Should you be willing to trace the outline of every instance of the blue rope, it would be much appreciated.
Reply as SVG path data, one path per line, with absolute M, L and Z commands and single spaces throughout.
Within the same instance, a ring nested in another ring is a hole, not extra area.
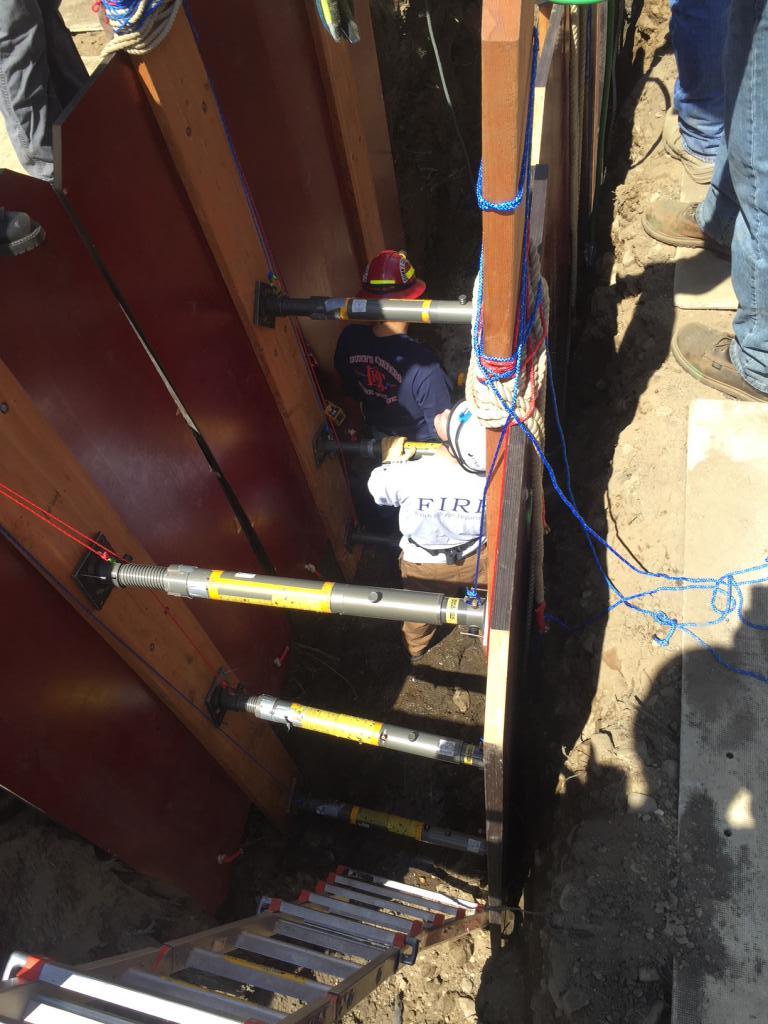
M 518 191 L 512 199 L 499 202 L 493 202 L 485 198 L 483 191 L 483 166 L 481 161 L 476 186 L 476 195 L 478 207 L 482 212 L 511 213 L 517 210 L 521 204 L 528 190 L 528 184 L 530 172 L 530 159 L 532 140 L 533 117 L 536 75 L 538 60 L 538 31 L 534 25 L 531 65 L 530 85 L 523 151 L 518 182 Z
M 151 17 L 159 7 L 163 6 L 166 0 L 150 0 L 145 9 L 137 20 L 133 21 L 140 4 L 140 0 L 101 0 L 104 10 L 111 27 L 117 35 L 127 31 L 133 31 L 141 27 L 147 19 Z
M 484 258 L 482 250 L 479 259 L 476 312 L 471 333 L 473 351 L 484 372 L 483 380 L 507 415 L 488 474 L 481 504 L 481 538 L 484 525 L 488 487 L 510 423 L 517 425 L 526 435 L 550 480 L 554 492 L 573 517 L 584 536 L 594 563 L 614 599 L 603 611 L 572 628 L 554 615 L 547 615 L 547 621 L 555 623 L 570 632 L 575 632 L 606 617 L 620 607 L 628 608 L 651 620 L 661 630 L 653 639 L 658 646 L 667 647 L 678 633 L 687 636 L 708 652 L 713 659 L 727 671 L 768 684 L 768 675 L 741 668 L 726 660 L 695 631 L 722 624 L 734 614 L 745 627 L 768 632 L 768 625 L 752 623 L 744 613 L 744 588 L 768 583 L 768 559 L 749 567 L 728 572 L 716 577 L 692 577 L 645 570 L 629 561 L 587 523 L 579 509 L 573 492 L 571 468 L 554 386 L 548 337 L 544 339 L 550 404 L 563 455 L 564 487 L 560 483 L 542 448 L 526 424 L 516 413 L 521 374 L 528 344 L 538 315 L 542 298 L 542 285 L 539 281 L 530 316 L 527 312 L 529 285 L 528 244 L 532 195 L 530 160 L 533 106 L 538 40 L 534 29 L 533 50 L 525 140 L 518 192 L 512 199 L 493 204 L 484 198 L 481 167 L 476 189 L 478 205 L 483 212 L 512 213 L 524 205 L 524 241 L 521 262 L 521 282 L 515 343 L 512 357 L 493 357 L 484 353 L 482 312 L 484 289 Z M 680 621 L 663 610 L 644 607 L 640 602 L 665 594 L 698 591 L 709 592 L 711 617 L 702 621 Z M 599 545 L 634 574 L 660 584 L 627 596 L 612 581 L 602 564 L 597 549 Z M 476 597 L 480 558 L 478 549 L 473 587 L 467 589 L 467 598 Z M 513 384 L 512 399 L 506 399 L 498 385 L 511 380 Z

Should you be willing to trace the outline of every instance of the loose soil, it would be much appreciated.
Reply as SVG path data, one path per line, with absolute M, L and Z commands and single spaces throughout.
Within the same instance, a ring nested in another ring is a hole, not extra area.
M 485 932 L 426 953 L 349 1014 L 348 1022 L 439 1023 L 576 1020 L 595 1024 L 656 1024 L 668 1020 L 672 955 L 698 956 L 695 895 L 679 891 L 675 848 L 680 680 L 680 649 L 654 646 L 652 623 L 622 610 L 595 621 L 609 602 L 608 589 L 573 522 L 548 494 L 547 605 L 569 624 L 592 623 L 576 632 L 554 629 L 534 642 L 519 728 L 524 769 L 514 809 L 532 861 L 516 865 L 521 886 L 527 877 L 524 912 L 506 950 L 492 953 Z M 640 227 L 641 210 L 657 195 L 678 195 L 680 170 L 659 147 L 662 123 L 674 79 L 674 62 L 666 42 L 666 4 L 649 0 L 633 20 L 634 44 L 620 74 L 631 89 L 611 131 L 606 182 L 597 217 L 595 267 L 573 339 L 566 425 L 577 500 L 588 521 L 628 558 L 659 571 L 681 568 L 687 405 L 705 390 L 683 374 L 668 356 L 673 324 L 671 251 L 647 238 Z M 16 947 L 78 962 L 156 943 L 214 923 L 176 891 L 141 876 L 10 798 L 0 806 L 0 958 Z M 470 292 L 479 241 L 479 224 L 455 131 L 441 94 L 420 5 L 376 2 L 374 8 L 410 253 L 437 295 Z M 416 670 L 407 665 L 396 624 L 298 621 L 286 693 L 301 701 L 476 740 L 483 726 L 484 658 L 476 641 L 455 631 L 445 635 Z M 319 819 L 297 819 L 289 836 L 279 836 L 255 813 L 220 921 L 252 915 L 261 895 L 291 897 L 342 862 L 445 891 L 483 895 L 482 861 Z M 482 774 L 293 733 L 285 738 L 303 770 L 311 795 L 355 802 L 477 834 L 483 826 Z M 478 159 L 478 3 L 434 4 L 435 28 L 470 158 Z M 466 364 L 467 338 L 459 332 L 432 331 L 428 338 L 455 371 Z M 381 550 L 365 557 L 361 582 L 396 583 L 394 558 Z M 612 558 L 607 571 L 625 592 L 643 588 Z

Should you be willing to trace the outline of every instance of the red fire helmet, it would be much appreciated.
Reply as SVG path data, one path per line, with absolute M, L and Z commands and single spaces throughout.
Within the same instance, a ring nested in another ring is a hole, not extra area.
M 366 266 L 362 276 L 362 288 L 358 294 L 360 298 L 374 299 L 379 298 L 412 299 L 419 298 L 426 290 L 426 283 L 417 277 L 414 268 L 403 252 L 391 250 L 382 250 Z

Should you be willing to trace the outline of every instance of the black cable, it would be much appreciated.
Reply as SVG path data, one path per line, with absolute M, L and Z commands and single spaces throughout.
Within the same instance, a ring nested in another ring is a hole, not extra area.
M 433 28 L 429 4 L 429 0 L 425 0 L 425 13 L 429 36 L 439 74 L 443 92 L 449 109 L 460 145 L 465 159 L 471 191 L 474 192 L 475 186 L 475 175 L 469 155 L 448 88 Z

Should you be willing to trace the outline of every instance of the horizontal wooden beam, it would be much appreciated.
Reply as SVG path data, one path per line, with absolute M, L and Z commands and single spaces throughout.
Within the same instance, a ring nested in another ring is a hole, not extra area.
M 279 824 L 286 816 L 298 772 L 272 729 L 260 723 L 231 716 L 219 730 L 211 723 L 203 701 L 224 659 L 184 602 L 140 591 L 113 592 L 100 612 L 91 607 L 71 577 L 84 549 L 5 497 L 0 497 L 0 526 L 19 549 L 182 722 L 258 808 Z M 129 552 L 137 562 L 152 563 L 152 557 L 109 504 L 4 363 L 0 361 L 0 400 L 8 409 L 0 419 L 0 482 L 89 536 L 101 530 L 118 552 Z M 3 600 L 14 600 L 8 593 Z
M 345 532 L 353 513 L 350 493 L 338 460 L 327 460 L 319 467 L 314 458 L 313 440 L 325 421 L 305 355 L 289 321 L 278 321 L 274 328 L 260 328 L 253 324 L 254 292 L 257 281 L 267 279 L 269 268 L 232 148 L 186 12 L 181 10 L 169 35 L 156 49 L 135 63 L 167 145 L 259 363 L 280 410 L 308 487 L 327 531 L 337 561 L 349 577 L 357 562 L 345 545 Z M 280 161 L 280 153 L 270 149 L 268 138 L 264 140 L 264 159 Z

